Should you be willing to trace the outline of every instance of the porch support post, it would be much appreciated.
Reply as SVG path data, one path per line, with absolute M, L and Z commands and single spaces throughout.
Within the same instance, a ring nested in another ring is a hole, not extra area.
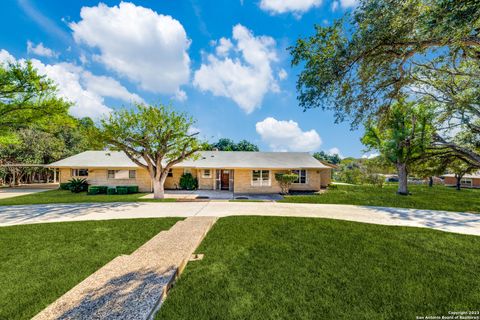
M 57 181 L 57 169 L 55 168 L 54 167 L 53 174 L 54 172 L 53 177 L 53 183 L 56 183 Z
M 212 176 L 213 174 L 213 181 L 212 190 L 215 190 L 216 186 L 216 169 L 213 169 Z

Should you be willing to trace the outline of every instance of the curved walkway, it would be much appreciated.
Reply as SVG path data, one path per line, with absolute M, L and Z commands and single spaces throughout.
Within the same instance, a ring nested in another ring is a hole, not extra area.
M 317 204 L 303 204 L 268 202 L 222 202 L 211 201 L 205 202 L 115 203 L 52 204 L 15 206 L 0 206 L 0 226 L 34 223 L 69 221 L 118 219 L 137 218 L 166 217 L 214 216 L 219 217 L 235 215 L 254 215 L 328 218 L 387 225 L 423 227 L 452 232 L 475 235 L 480 235 L 480 215 L 467 213 L 417 209 L 408 209 L 385 207 L 373 207 L 349 205 Z

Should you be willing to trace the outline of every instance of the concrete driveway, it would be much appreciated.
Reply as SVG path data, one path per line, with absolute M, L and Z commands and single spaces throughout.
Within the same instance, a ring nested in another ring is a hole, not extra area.
M 421 227 L 464 234 L 480 235 L 480 215 L 467 213 L 414 209 L 374 207 L 347 205 L 303 204 L 268 202 L 232 202 L 210 201 L 206 202 L 122 203 L 71 204 L 56 204 L 13 206 L 0 206 L 0 226 L 33 223 L 90 220 L 166 217 L 214 216 L 219 217 L 239 215 L 251 215 L 301 217 L 328 218 L 386 225 Z
M 0 188 L 0 199 L 2 199 L 25 195 L 51 190 L 52 189 L 44 188 Z

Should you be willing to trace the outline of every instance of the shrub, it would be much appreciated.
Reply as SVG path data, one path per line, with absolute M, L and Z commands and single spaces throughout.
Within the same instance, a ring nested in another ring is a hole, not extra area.
M 109 186 L 98 186 L 99 190 L 99 193 L 102 194 L 106 194 L 108 187 Z
M 117 193 L 115 192 L 117 192 L 115 187 L 108 187 L 106 193 L 108 195 L 113 195 Z
M 88 193 L 89 195 L 100 194 L 106 194 L 107 192 L 107 186 L 89 186 L 88 189 Z
M 93 195 L 100 194 L 100 188 L 97 186 L 90 186 L 89 185 L 87 194 L 89 195 Z
M 116 188 L 117 194 L 122 195 L 128 194 L 128 187 L 124 186 L 117 186 Z
M 198 182 L 197 178 L 193 177 L 194 176 L 190 173 L 184 173 L 181 177 L 179 182 L 179 186 L 181 189 L 188 190 L 196 190 L 198 187 Z
M 128 192 L 130 194 L 134 193 L 138 193 L 138 186 L 127 186 Z
M 70 191 L 74 193 L 78 193 L 83 191 L 87 191 L 88 187 L 88 183 L 86 179 L 78 178 L 74 178 L 70 180 L 69 179 Z
M 275 176 L 276 181 L 278 181 L 281 188 L 281 193 L 286 195 L 289 191 L 291 184 L 298 179 L 298 175 L 297 174 L 289 173 L 276 173 Z
M 59 188 L 59 189 L 64 190 L 70 190 L 70 183 L 66 182 L 68 183 L 60 183 Z
M 361 180 L 362 184 L 369 184 L 378 187 L 383 187 L 385 180 L 384 176 L 379 174 L 371 173 L 365 173 L 361 176 Z

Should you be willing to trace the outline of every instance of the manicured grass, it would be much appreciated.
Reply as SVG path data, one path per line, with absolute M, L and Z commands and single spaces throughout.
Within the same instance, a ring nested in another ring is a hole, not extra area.
M 309 195 L 300 195 L 286 196 L 281 202 L 306 203 L 346 204 L 411 208 L 440 210 L 472 212 L 480 213 L 480 190 L 472 189 L 463 189 L 459 191 L 452 188 L 441 186 L 435 186 L 431 188 L 423 185 L 416 185 L 408 186 L 412 194 L 408 196 L 401 196 L 396 194 L 397 185 L 387 185 L 382 188 L 371 186 L 364 186 L 360 185 L 352 186 L 338 185 L 338 189 L 328 190 L 324 193 Z
M 168 229 L 179 219 L 175 218 L 114 220 L 103 221 L 69 222 L 0 227 L 0 319 L 29 319 L 70 289 L 118 255 L 130 253 L 161 231 Z
M 413 319 L 417 316 L 428 315 L 446 315 L 448 311 L 478 310 L 480 298 L 480 237 L 461 235 L 419 228 L 381 226 L 342 221 L 319 219 L 272 217 L 231 217 L 220 219 L 209 233 L 197 252 L 206 254 L 203 260 L 189 263 L 184 273 L 167 298 L 156 319 Z
M 174 202 L 176 199 L 163 199 L 159 200 L 149 199 L 139 199 L 148 193 L 141 193 L 122 195 L 107 195 L 103 194 L 99 195 L 89 195 L 85 192 L 77 193 L 73 193 L 67 190 L 50 190 L 47 191 L 4 199 L 0 199 L 0 205 L 18 205 L 37 204 L 60 203 L 81 203 L 112 202 L 137 202 L 141 201 L 146 202 L 155 202 L 159 201 L 166 202 Z

